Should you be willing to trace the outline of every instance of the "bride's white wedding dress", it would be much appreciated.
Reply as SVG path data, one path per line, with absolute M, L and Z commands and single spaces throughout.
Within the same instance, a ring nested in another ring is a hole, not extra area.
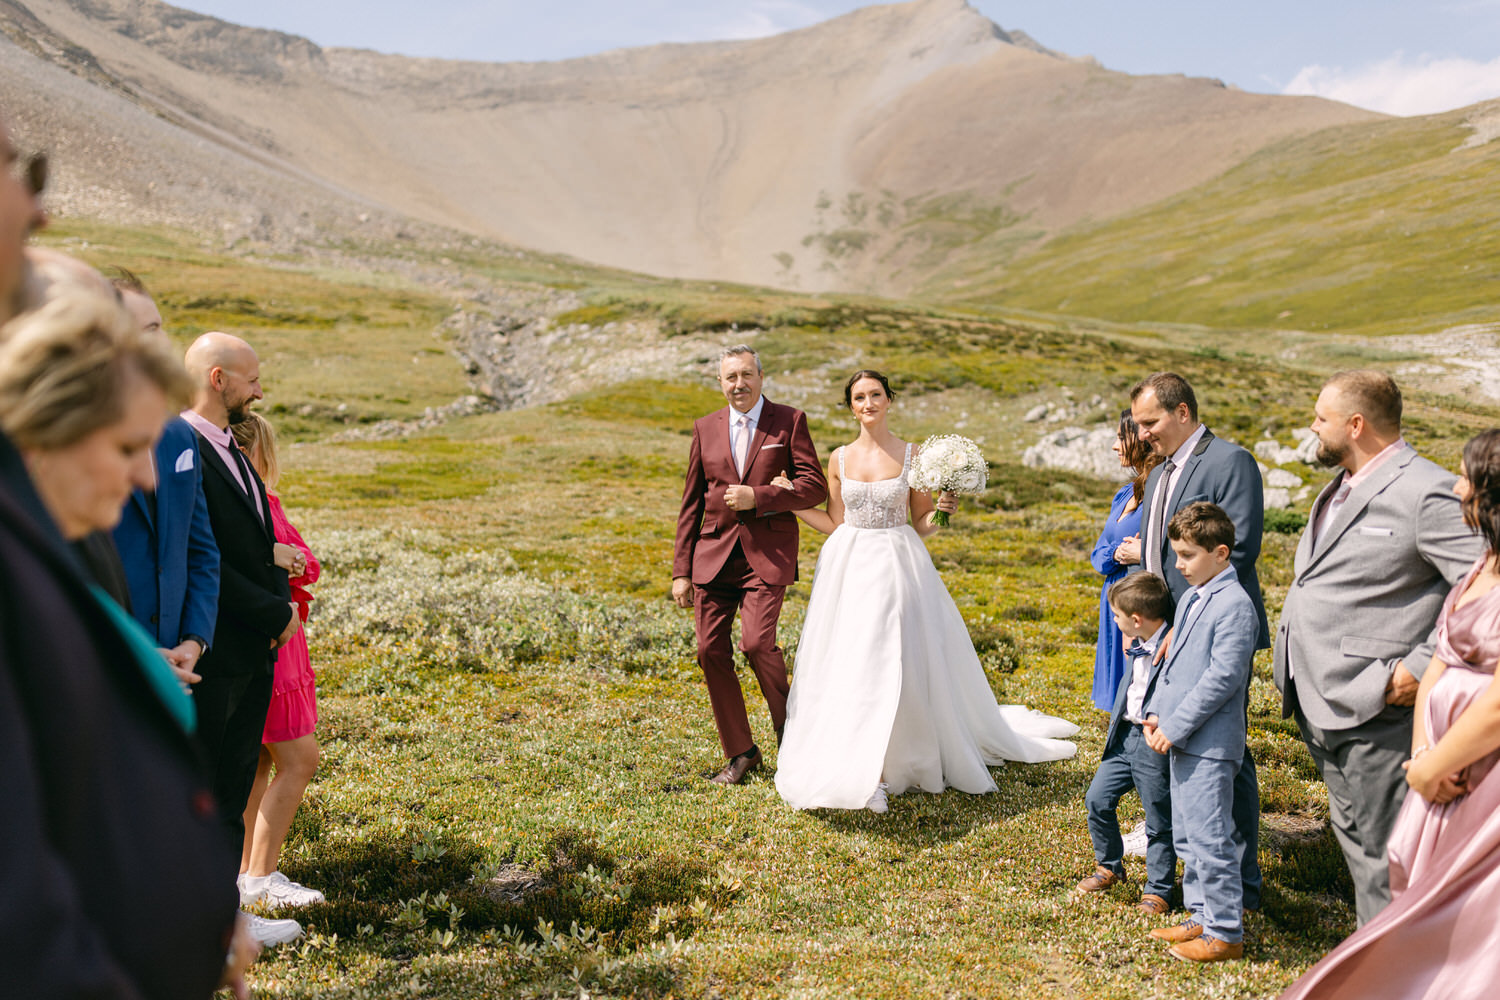
M 998 706 L 960 614 L 932 562 L 923 540 L 908 523 L 908 474 L 912 451 L 909 444 L 900 476 L 877 482 L 852 481 L 844 475 L 843 450 L 838 451 L 846 520 L 828 538 L 819 555 L 793 673 L 787 718 L 775 781 L 778 792 L 793 808 L 877 808 L 882 781 L 893 795 L 915 788 L 934 793 L 950 786 L 973 794 L 996 790 L 988 768 L 1005 760 L 1032 762 L 1068 758 L 1076 753 L 1075 745 L 1062 739 L 1079 731 L 1075 724 L 1016 705 Z

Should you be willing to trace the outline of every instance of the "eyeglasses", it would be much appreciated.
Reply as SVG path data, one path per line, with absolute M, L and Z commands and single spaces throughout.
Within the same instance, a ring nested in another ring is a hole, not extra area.
M 48 156 L 44 153 L 36 153 L 25 161 L 25 183 L 32 197 L 38 197 L 44 190 L 48 175 Z
M 39 153 L 26 157 L 8 150 L 4 160 L 9 163 L 20 165 L 17 178 L 32 198 L 40 196 L 45 187 L 49 171 L 49 162 L 46 153 Z

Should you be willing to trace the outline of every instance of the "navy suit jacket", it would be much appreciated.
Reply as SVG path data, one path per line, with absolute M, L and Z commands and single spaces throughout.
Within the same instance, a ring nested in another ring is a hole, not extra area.
M 290 622 L 292 611 L 288 573 L 274 564 L 274 527 L 265 487 L 247 461 L 244 467 L 254 482 L 259 503 L 253 503 L 214 446 L 195 432 L 203 467 L 203 488 L 213 532 L 220 554 L 220 578 L 215 645 L 200 661 L 198 672 L 206 678 L 273 673 L 277 655 L 271 641 L 277 638 Z
M 5 809 L 0 834 L 0 927 L 5 928 L 0 954 L 4 997 L 88 997 L 103 1000 L 207 1000 L 219 978 L 238 903 L 232 884 L 240 849 L 229 844 L 194 742 L 151 689 L 130 646 L 96 597 L 36 493 L 12 444 L 0 433 L 0 761 L 0 799 Z M 150 900 L 150 919 L 142 919 L 142 901 Z
M 195 635 L 213 644 L 220 588 L 220 559 L 203 490 L 203 468 L 195 431 L 179 416 L 168 422 L 155 449 L 158 485 L 154 495 L 135 490 L 113 535 L 124 566 L 134 616 L 163 649 L 177 646 L 186 635 Z

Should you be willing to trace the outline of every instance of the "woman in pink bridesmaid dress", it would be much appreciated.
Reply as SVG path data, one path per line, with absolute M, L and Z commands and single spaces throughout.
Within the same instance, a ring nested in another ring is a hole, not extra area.
M 1496 682 L 1500 642 L 1500 429 L 1491 429 L 1468 441 L 1455 491 L 1462 498 L 1465 521 L 1485 538 L 1488 550 L 1448 596 L 1438 621 L 1439 637 L 1436 652 L 1421 681 L 1415 709 L 1412 757 L 1406 768 L 1409 788 L 1389 844 L 1393 903 L 1310 970 L 1282 998 L 1479 1000 L 1500 995 L 1500 774 L 1493 773 L 1500 758 L 1500 683 Z

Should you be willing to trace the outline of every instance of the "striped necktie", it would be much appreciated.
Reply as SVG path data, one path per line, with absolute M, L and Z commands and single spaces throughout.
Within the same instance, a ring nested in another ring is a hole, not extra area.
M 1153 495 L 1147 523 L 1147 530 L 1144 537 L 1146 544 L 1143 554 L 1146 570 L 1164 579 L 1164 570 L 1162 560 L 1162 549 L 1165 542 L 1166 508 L 1172 475 L 1177 467 L 1170 457 L 1164 464 Z

